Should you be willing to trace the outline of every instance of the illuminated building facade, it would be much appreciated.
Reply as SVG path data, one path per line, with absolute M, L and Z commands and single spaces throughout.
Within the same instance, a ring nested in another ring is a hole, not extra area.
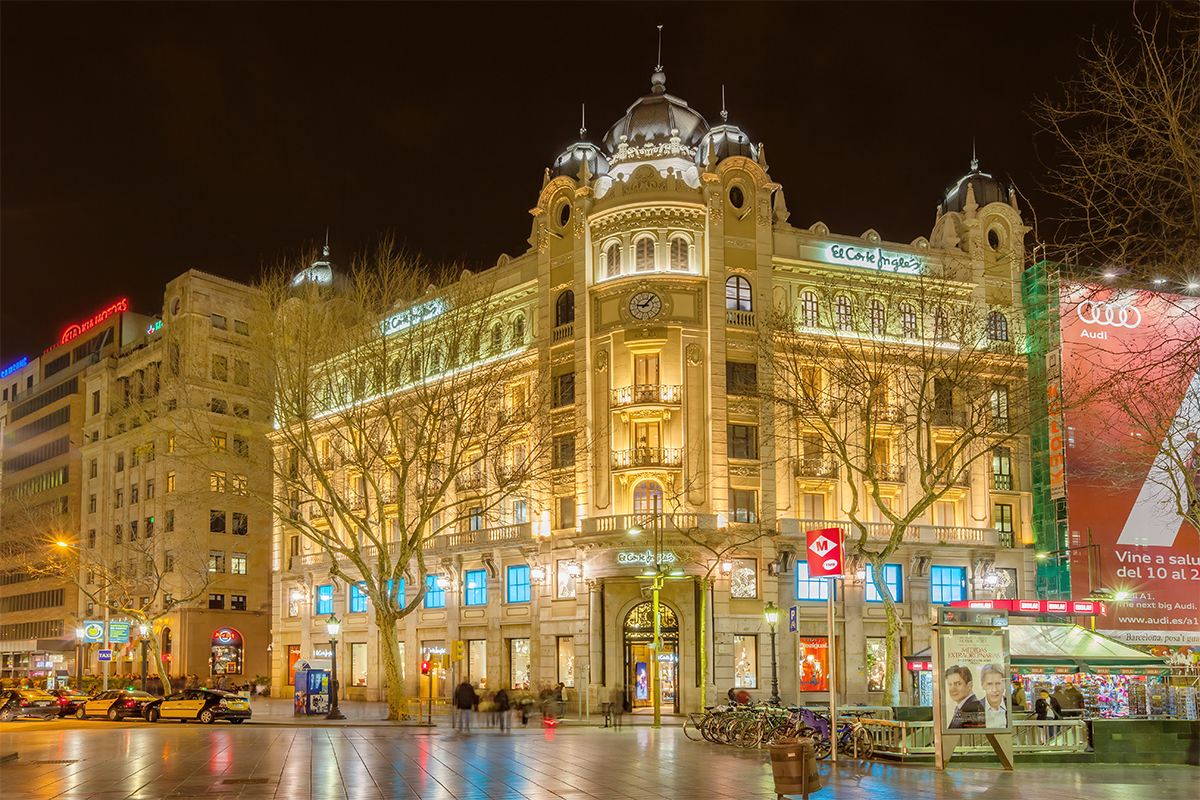
M 769 379 L 771 356 L 763 352 L 767 308 L 803 308 L 807 286 L 827 275 L 874 271 L 894 284 L 946 260 L 960 265 L 956 285 L 965 302 L 988 307 L 1014 328 L 1020 324 L 1024 226 L 1009 192 L 976 168 L 945 195 L 932 236 L 904 244 L 883 242 L 873 230 L 856 237 L 831 233 L 823 223 L 795 228 L 761 147 L 726 119 L 714 126 L 665 88 L 665 74 L 655 72 L 651 93 L 637 100 L 596 145 L 582 138 L 557 157 L 534 204 L 530 248 L 518 257 L 501 256 L 494 268 L 498 284 L 517 288 L 505 324 L 528 319 L 529 344 L 554 395 L 547 423 L 556 439 L 551 490 L 532 492 L 471 536 L 436 536 L 425 550 L 435 588 L 400 627 L 407 693 L 417 694 L 419 661 L 467 643 L 458 674 L 489 689 L 564 684 L 574 693 L 589 690 L 593 709 L 623 685 L 637 708 L 651 705 L 647 672 L 658 661 L 664 710 L 698 710 L 701 648 L 711 669 L 710 703 L 734 685 L 764 697 L 770 688 L 770 644 L 762 610 L 769 601 L 784 609 L 779 628 L 779 681 L 784 698 L 818 699 L 820 672 L 808 655 L 827 660 L 822 583 L 804 580 L 805 530 L 842 524 L 849 491 L 846 476 L 804 450 L 802 437 L 777 435 L 769 402 L 744 386 Z M 930 604 L 977 597 L 1033 596 L 1028 445 L 1008 451 L 998 470 L 983 458 L 920 519 L 885 569 L 901 614 L 904 654 L 927 646 Z M 321 558 L 290 549 L 277 523 L 277 552 L 286 553 L 275 576 L 272 681 L 288 695 L 292 663 L 328 655 L 324 621 L 332 612 L 343 622 L 337 646 L 344 696 L 379 699 L 382 673 L 373 615 L 355 588 L 332 581 Z M 873 668 L 885 629 L 883 610 L 862 580 L 851 574 L 835 597 L 842 696 L 858 703 L 880 698 Z M 662 647 L 653 654 L 646 568 L 657 563 L 672 571 L 662 591 Z M 721 559 L 694 541 L 739 538 L 747 543 Z M 898 502 L 915 487 L 900 468 L 890 483 Z M 701 635 L 702 576 L 714 577 L 707 601 L 708 624 Z M 905 675 L 901 690 L 916 702 L 913 686 Z M 796 607 L 796 636 L 789 629 L 788 609 Z M 448 678 L 434 692 L 447 696 Z

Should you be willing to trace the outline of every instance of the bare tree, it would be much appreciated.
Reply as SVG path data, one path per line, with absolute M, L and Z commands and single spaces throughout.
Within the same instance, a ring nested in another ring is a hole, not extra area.
M 939 500 L 984 477 L 980 468 L 1016 448 L 1030 421 L 1025 359 L 1026 331 L 1022 320 L 988 307 L 972 295 L 972 286 L 953 281 L 950 271 L 931 266 L 925 274 L 903 278 L 856 271 L 815 276 L 800 308 L 776 310 L 771 316 L 762 360 L 773 364 L 774 380 L 760 387 L 774 406 L 781 445 L 789 438 L 797 475 L 840 480 L 841 508 L 850 521 L 847 549 L 872 565 L 872 580 L 887 614 L 887 666 L 883 704 L 899 702 L 899 617 L 885 581 L 884 563 L 904 541 L 911 527 L 927 520 Z
M 1044 188 L 1066 205 L 1058 244 L 1063 253 L 1075 255 L 1065 261 L 1102 259 L 1103 264 L 1142 286 L 1157 278 L 1177 284 L 1195 283 L 1200 255 L 1200 13 L 1196 2 L 1149 5 L 1150 11 L 1133 8 L 1133 39 L 1124 42 L 1116 33 L 1094 34 L 1088 43 L 1080 75 L 1065 84 L 1062 99 L 1040 98 L 1033 113 L 1055 147 Z
M 299 534 L 316 552 L 325 554 L 330 576 L 349 585 L 357 584 L 370 600 L 380 636 L 390 719 L 401 719 L 405 700 L 396 623 L 420 607 L 432 569 L 425 552 L 432 539 L 465 541 L 505 519 L 505 498 L 526 497 L 534 520 L 541 514 L 532 504 L 549 493 L 531 491 L 537 476 L 548 474 L 551 443 L 546 413 L 551 399 L 544 391 L 531 334 L 532 307 L 524 311 L 515 278 L 511 287 L 496 283 L 509 276 L 463 272 L 460 280 L 436 283 L 420 261 L 384 243 L 371 257 L 358 261 L 344 279 L 331 271 L 332 282 L 304 272 L 297 281 L 285 264 L 259 285 L 254 323 L 262 333 L 260 359 L 275 390 L 274 493 L 267 500 L 286 535 Z M 406 600 L 400 592 L 406 576 L 415 589 Z

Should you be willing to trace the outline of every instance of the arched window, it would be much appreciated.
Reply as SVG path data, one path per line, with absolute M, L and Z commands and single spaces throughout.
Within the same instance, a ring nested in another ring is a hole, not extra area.
M 635 514 L 661 513 L 662 507 L 663 493 L 660 485 L 656 482 L 647 480 L 640 483 L 635 487 L 633 499 L 633 510 Z
M 495 322 L 491 328 L 490 337 L 490 345 L 492 353 L 497 353 L 502 349 L 503 341 L 503 334 L 500 322 Z
M 994 311 L 988 314 L 986 321 L 986 330 L 988 338 L 992 341 L 1005 342 L 1009 340 L 1008 325 L 1007 319 L 1002 313 Z
M 685 272 L 690 270 L 689 255 L 689 245 L 687 241 L 681 237 L 677 237 L 671 240 L 670 249 L 670 269 L 674 271 L 683 271 Z
M 753 310 L 751 287 L 748 280 L 740 276 L 733 276 L 726 281 L 726 304 L 727 310 L 732 310 L 749 312 Z
M 566 290 L 558 296 L 556 307 L 556 327 L 572 323 L 574 321 L 575 313 L 574 295 L 572 290 Z
M 818 327 L 819 323 L 819 307 L 817 297 L 815 293 L 810 291 L 806 291 L 801 295 L 800 312 L 801 324 L 806 327 Z
M 525 319 L 523 314 L 518 314 L 514 319 L 512 325 L 512 340 L 514 345 L 524 344 L 525 338 Z
M 654 240 L 648 237 L 644 237 L 637 240 L 635 247 L 635 270 L 639 272 L 646 271 L 652 271 L 656 268 L 655 261 L 655 247 Z
M 839 331 L 852 331 L 854 326 L 853 323 L 853 313 L 851 300 L 847 297 L 841 296 L 836 299 L 835 311 L 836 325 Z
M 869 325 L 871 334 L 875 336 L 881 336 L 885 334 L 886 330 L 886 316 L 883 304 L 878 299 L 872 299 L 869 305 Z
M 619 243 L 613 243 L 606 249 L 605 258 L 606 277 L 611 278 L 621 275 L 621 247 Z
M 918 338 L 918 331 L 917 316 L 915 310 L 911 304 L 907 303 L 903 303 L 900 307 L 901 335 L 905 338 Z

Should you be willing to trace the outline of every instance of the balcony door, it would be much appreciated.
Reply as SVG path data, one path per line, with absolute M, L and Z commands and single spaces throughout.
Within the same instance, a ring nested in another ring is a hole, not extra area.
M 647 355 L 636 355 L 634 359 L 634 384 L 638 386 L 648 386 L 660 384 L 659 361 L 658 353 Z

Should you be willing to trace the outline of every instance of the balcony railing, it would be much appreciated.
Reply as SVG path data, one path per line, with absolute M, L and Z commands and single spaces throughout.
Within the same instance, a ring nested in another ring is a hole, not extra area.
M 612 451 L 612 465 L 614 469 L 655 466 L 678 467 L 682 464 L 682 448 L 663 448 L 641 447 L 635 449 Z
M 533 537 L 532 523 L 517 523 L 508 525 L 499 526 L 439 535 L 432 538 L 429 545 L 432 549 L 452 549 L 478 547 L 485 547 L 498 544 L 510 544 L 520 542 L 531 541 Z
M 794 463 L 794 476 L 800 478 L 837 478 L 840 464 L 833 458 L 795 458 Z
M 726 319 L 727 325 L 741 327 L 756 328 L 755 312 L 732 310 L 727 310 L 726 315 Z
M 901 465 L 886 463 L 875 463 L 873 467 L 878 480 L 889 482 L 905 482 L 905 467 Z
M 574 335 L 573 329 L 574 327 L 573 322 L 555 327 L 552 332 L 552 343 L 555 344 L 573 339 Z
M 646 384 L 640 384 L 611 390 L 611 404 L 613 408 L 639 404 L 658 404 L 677 405 L 681 402 L 682 386 L 676 385 Z
M 877 422 L 899 422 L 903 420 L 905 415 L 905 411 L 904 406 L 896 404 L 875 404 L 870 411 L 873 420 Z
M 970 477 L 968 473 L 963 472 L 959 472 L 949 476 L 944 476 L 936 481 L 936 485 L 944 485 L 948 484 L 953 487 L 970 488 Z
M 1011 474 L 1006 474 L 990 473 L 989 478 L 989 482 L 990 488 L 994 491 L 1003 491 L 1005 492 L 1014 491 L 1014 476 Z
M 485 474 L 479 473 L 460 476 L 455 479 L 456 489 L 461 492 L 473 491 L 477 491 L 486 487 L 487 482 Z
M 966 424 L 966 412 L 961 410 L 941 409 L 934 409 L 931 420 L 932 425 L 940 427 L 965 428 Z
M 582 521 L 582 535 L 586 536 L 599 534 L 626 533 L 635 526 L 645 529 L 651 529 L 658 523 L 665 535 L 670 535 L 672 531 L 683 530 L 716 530 L 718 522 L 715 514 L 669 513 L 657 515 L 650 513 L 640 513 L 587 518 Z
M 955 526 L 940 526 L 919 524 L 906 526 L 902 540 L 907 543 L 917 543 L 936 544 L 940 542 L 967 546 L 984 545 L 997 546 L 1001 545 L 1000 533 L 994 528 L 978 528 Z M 816 520 L 780 519 L 778 525 L 780 536 L 803 538 L 808 531 L 834 527 L 841 528 L 850 540 L 858 536 L 858 530 L 847 520 Z M 866 526 L 868 540 L 890 540 L 894 526 L 889 522 L 867 522 Z

